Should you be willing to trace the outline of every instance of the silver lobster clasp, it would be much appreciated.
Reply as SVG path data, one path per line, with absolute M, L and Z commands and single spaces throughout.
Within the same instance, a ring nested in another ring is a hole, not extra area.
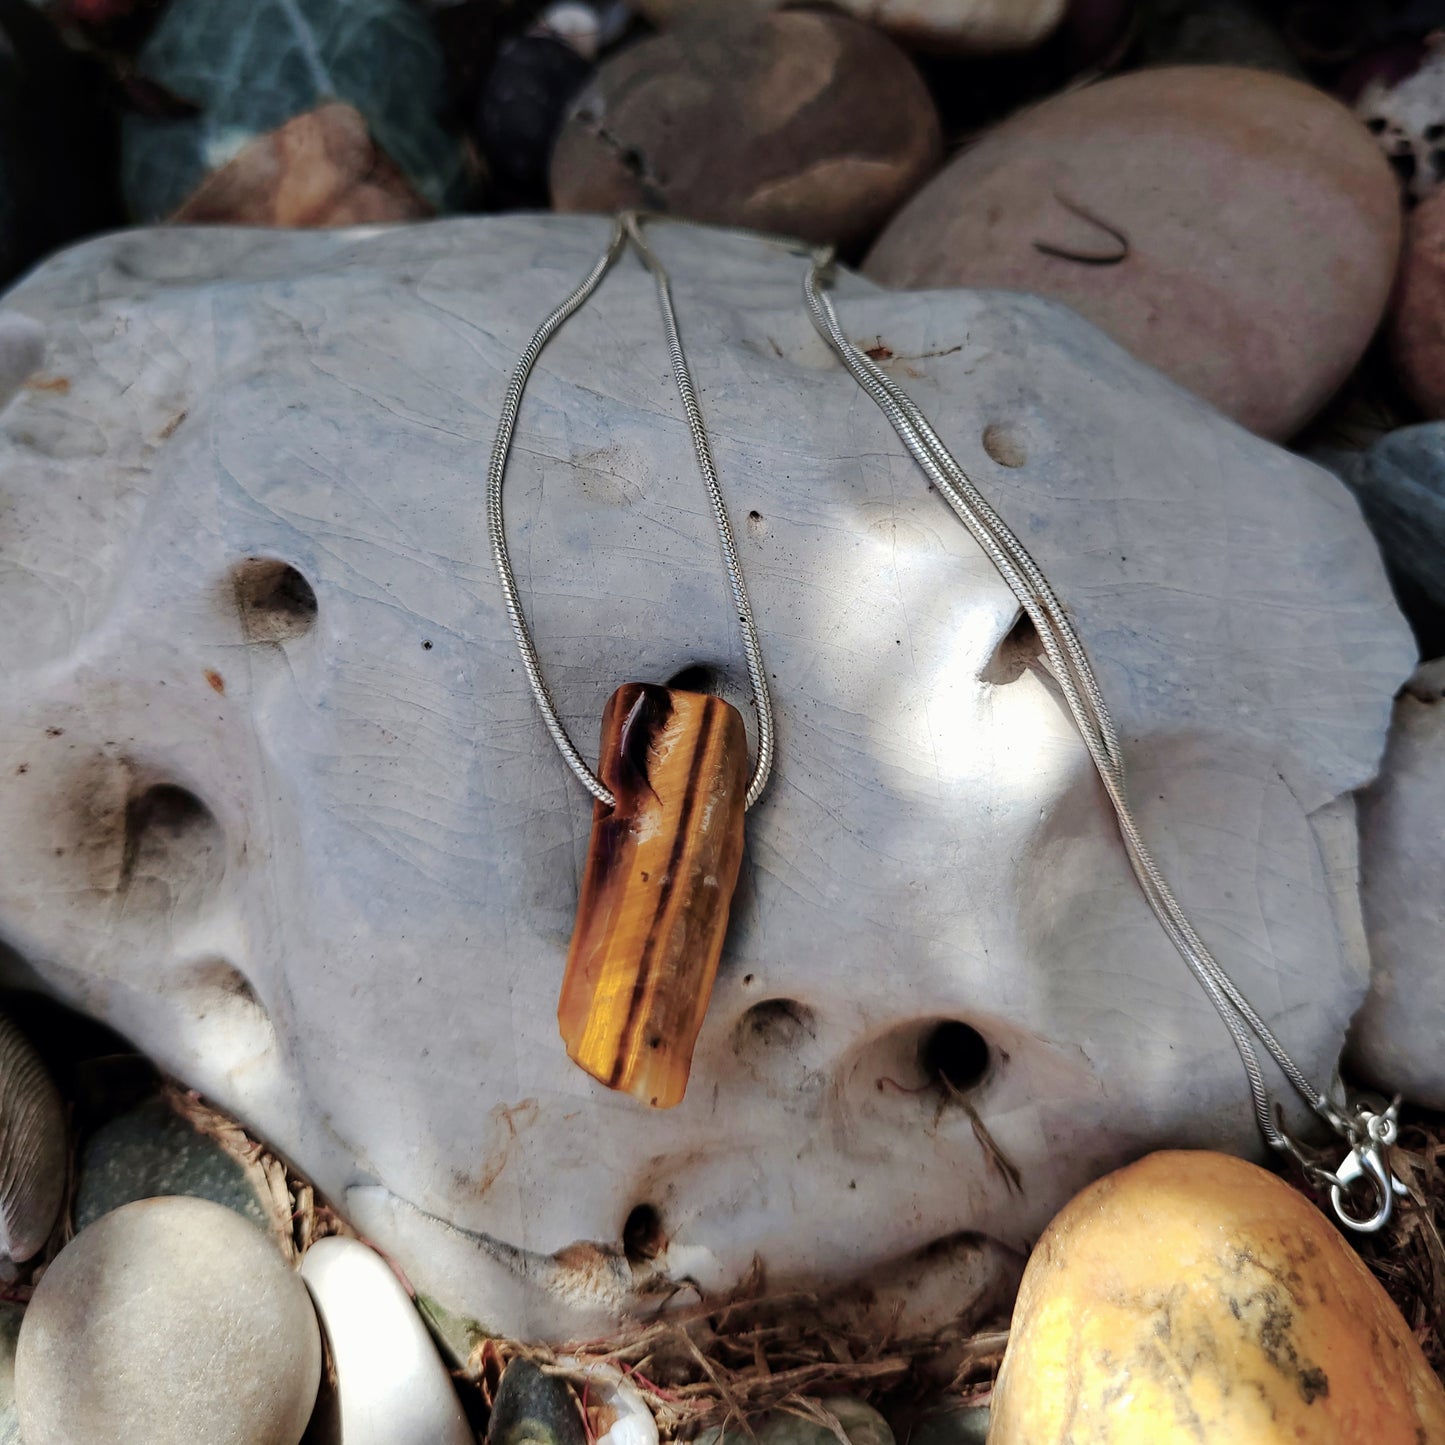
M 1370 1233 L 1379 1231 L 1391 1218 L 1396 1197 L 1408 1197 L 1408 1187 L 1390 1170 L 1388 1151 L 1397 1138 L 1398 1098 L 1379 1114 L 1361 1109 L 1356 1117 L 1365 1137 L 1356 1142 L 1335 1174 L 1326 1176 L 1331 1184 L 1330 1197 L 1336 1216 L 1345 1227 L 1357 1232 Z M 1369 1181 L 1375 1196 L 1374 1211 L 1367 1215 L 1356 1215 L 1347 1206 L 1347 1200 L 1356 1182 L 1364 1179 Z

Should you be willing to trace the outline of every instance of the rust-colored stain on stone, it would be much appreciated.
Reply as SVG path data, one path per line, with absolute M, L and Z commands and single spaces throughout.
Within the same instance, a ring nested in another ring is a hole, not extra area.
M 204 673 L 206 680 L 213 690 L 220 694 L 225 695 L 225 684 L 224 679 L 220 673 L 213 669 L 207 669 Z

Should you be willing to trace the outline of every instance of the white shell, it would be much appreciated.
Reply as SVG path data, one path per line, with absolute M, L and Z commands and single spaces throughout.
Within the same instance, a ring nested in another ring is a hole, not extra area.
M 64 1197 L 68 1166 L 67 1130 L 63 1103 L 41 1060 L 14 1024 L 0 1015 L 0 1261 L 26 1262 L 44 1246 L 55 1224 Z
M 626 1380 L 620 1368 L 605 1362 L 590 1362 L 585 1365 L 574 1356 L 558 1358 L 558 1365 L 580 1371 L 584 1377 L 587 1404 L 599 1406 L 612 1416 L 612 1421 L 594 1441 L 592 1445 L 658 1445 L 659 1434 L 655 1418 L 639 1391 Z M 579 1397 L 584 1387 L 578 1386 Z
M 1438 188 L 1445 174 L 1435 158 L 1445 156 L 1445 44 L 1445 40 L 1438 40 L 1415 73 L 1394 84 L 1373 80 L 1361 92 L 1355 104 L 1356 112 L 1372 130 L 1387 157 L 1412 157 L 1414 164 L 1405 186 L 1411 196 L 1422 200 Z
M 448 1374 L 419 1314 L 389 1266 L 372 1250 L 357 1240 L 333 1236 L 315 1242 L 302 1258 L 300 1268 L 326 1335 L 335 1372 L 339 1431 L 334 1445 L 474 1445 L 474 1438 Z
M 67 393 L 28 390 L 0 422 L 0 932 L 56 992 L 111 1024 L 294 1161 L 440 1306 L 523 1338 L 584 1338 L 660 1298 L 658 1284 L 726 1291 L 762 1260 L 770 1284 L 825 1291 L 970 1233 L 1005 1270 L 1080 1185 L 1150 1147 L 1261 1149 L 1230 1038 L 1142 900 L 1089 760 L 999 578 L 814 332 L 800 301 L 804 258 L 775 240 L 677 225 L 657 226 L 751 592 L 779 716 L 776 776 L 755 810 L 724 959 L 683 1105 L 656 1114 L 590 1080 L 566 1059 L 554 1016 L 592 808 L 548 738 L 526 684 L 489 560 L 482 485 L 504 380 L 535 324 L 593 264 L 608 231 L 602 219 L 505 216 L 351 233 L 157 229 L 101 239 L 47 261 L 10 299 L 41 322 Z M 1328 1080 L 1365 981 L 1351 792 L 1373 775 L 1413 648 L 1355 504 L 1336 478 L 1224 421 L 1058 305 L 1007 293 L 887 293 L 843 275 L 842 322 L 909 389 L 1058 586 L 1085 637 L 1123 738 L 1142 827 L 1201 932 L 1312 1078 Z M 629 257 L 544 355 L 523 408 L 506 496 L 509 536 L 538 645 L 561 712 L 589 757 L 612 689 L 703 664 L 747 712 L 738 633 L 646 273 Z M 941 1019 L 972 1025 L 991 1050 L 966 1112 L 929 1081 L 919 1051 Z M 624 1257 L 624 1223 L 641 1203 L 658 1210 L 665 1246 L 652 1261 Z M 961 1266 L 959 1311 L 993 1283 Z

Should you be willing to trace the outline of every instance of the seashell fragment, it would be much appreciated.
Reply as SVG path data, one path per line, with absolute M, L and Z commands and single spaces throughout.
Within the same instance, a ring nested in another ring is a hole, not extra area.
M 557 1363 L 584 1371 L 586 1378 L 585 1398 L 596 1433 L 595 1445 L 658 1445 L 659 1433 L 655 1418 L 638 1389 L 627 1380 L 617 1366 L 599 1360 L 585 1365 L 574 1357 L 563 1357 Z
M 13 1023 L 0 1015 L 0 1261 L 21 1264 L 39 1252 L 53 1228 L 62 1203 L 68 1168 L 66 1120 L 61 1097 L 37 1054 Z

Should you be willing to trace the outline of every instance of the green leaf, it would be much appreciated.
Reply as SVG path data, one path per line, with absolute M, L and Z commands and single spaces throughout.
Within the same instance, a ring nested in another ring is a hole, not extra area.
M 375 140 L 430 202 L 444 211 L 461 203 L 464 190 L 460 146 L 437 118 L 447 87 L 440 50 L 422 14 L 405 0 L 172 0 L 139 57 L 140 77 L 199 107 L 197 115 L 170 119 L 127 115 L 123 130 L 122 177 L 127 204 L 138 221 L 161 219 L 182 203 L 208 173 L 229 162 L 250 140 L 331 99 L 345 100 L 365 115 Z

